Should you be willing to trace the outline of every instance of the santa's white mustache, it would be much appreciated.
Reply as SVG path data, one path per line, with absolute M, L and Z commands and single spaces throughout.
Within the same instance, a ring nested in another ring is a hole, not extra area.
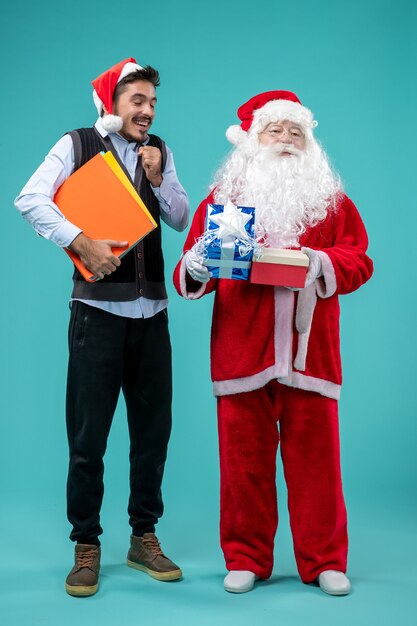
M 280 143 L 274 143 L 274 144 L 262 146 L 261 151 L 268 154 L 280 154 L 284 152 L 298 156 L 301 156 L 303 153 L 303 151 L 298 149 L 294 145 L 290 144 Z

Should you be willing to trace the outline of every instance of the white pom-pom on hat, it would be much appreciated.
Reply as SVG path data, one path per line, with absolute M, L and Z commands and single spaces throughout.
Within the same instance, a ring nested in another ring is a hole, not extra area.
M 226 137 L 230 143 L 237 146 L 242 144 L 245 140 L 248 134 L 242 129 L 240 125 L 231 125 L 226 131 Z
M 101 122 L 104 129 L 108 132 L 117 132 L 121 130 L 123 126 L 123 122 L 122 117 L 110 114 L 103 116 Z

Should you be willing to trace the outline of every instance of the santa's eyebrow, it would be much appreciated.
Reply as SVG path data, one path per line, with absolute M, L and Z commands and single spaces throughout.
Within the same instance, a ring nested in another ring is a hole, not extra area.
M 284 123 L 285 122 L 270 122 L 270 125 L 269 123 L 268 128 L 275 126 L 283 127 Z M 295 123 L 290 123 L 289 128 L 295 128 L 301 131 L 302 129 L 302 127 L 298 124 L 294 122 Z

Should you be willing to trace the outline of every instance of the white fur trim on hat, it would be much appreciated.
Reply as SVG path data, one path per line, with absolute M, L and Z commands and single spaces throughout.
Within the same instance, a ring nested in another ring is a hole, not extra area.
M 311 111 L 297 102 L 281 99 L 283 100 L 273 100 L 267 103 L 262 107 L 254 112 L 253 121 L 249 130 L 250 134 L 262 132 L 269 123 L 287 120 L 291 121 L 301 126 L 306 129 L 310 129 L 315 127 L 319 124 L 313 119 L 313 115 Z
M 93 100 L 99 115 L 101 115 L 103 108 L 103 104 L 97 93 L 95 89 L 93 89 Z
M 117 132 L 121 130 L 123 126 L 123 121 L 121 117 L 116 115 L 108 114 L 104 114 L 101 119 L 102 125 L 104 129 L 108 132 Z
M 231 125 L 226 131 L 226 137 L 230 143 L 237 146 L 241 144 L 245 141 L 247 134 L 239 125 Z
M 130 62 L 127 62 L 123 67 L 118 80 L 117 82 L 120 82 L 120 80 L 129 74 L 139 70 L 145 69 L 143 67 L 138 64 Z

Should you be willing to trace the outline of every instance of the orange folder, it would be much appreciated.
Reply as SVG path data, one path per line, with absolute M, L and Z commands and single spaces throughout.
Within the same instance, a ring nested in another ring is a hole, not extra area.
M 67 219 L 81 229 L 85 235 L 93 239 L 110 239 L 128 242 L 128 248 L 113 248 L 113 254 L 121 258 L 152 230 L 158 226 L 126 175 L 111 152 L 105 154 L 99 153 L 68 178 L 57 191 L 54 201 Z M 77 254 L 65 248 L 67 253 L 86 280 L 92 282 L 97 279 L 84 265 Z

